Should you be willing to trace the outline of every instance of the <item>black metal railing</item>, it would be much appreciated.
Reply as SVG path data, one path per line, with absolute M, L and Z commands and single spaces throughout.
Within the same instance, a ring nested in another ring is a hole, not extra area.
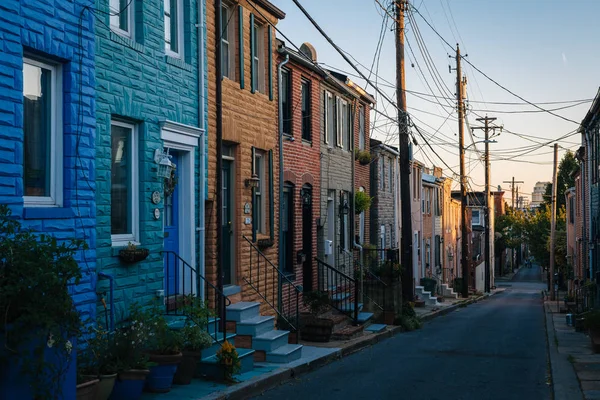
M 208 332 L 212 334 L 215 340 L 220 343 L 226 339 L 226 331 L 223 326 L 226 319 L 226 307 L 231 304 L 230 299 L 220 290 L 203 276 L 187 262 L 176 253 L 172 251 L 162 251 L 165 265 L 165 314 L 170 315 L 178 315 L 186 317 L 195 323 L 206 328 Z M 206 299 L 208 308 L 216 310 L 215 315 L 219 318 L 213 318 L 208 315 L 202 320 L 197 320 L 188 312 L 188 308 L 195 299 Z
M 356 276 L 360 277 L 362 272 L 363 281 L 359 282 L 360 292 L 365 305 L 365 309 L 374 313 L 377 320 L 381 312 L 390 311 L 399 311 L 394 309 L 394 302 L 387 298 L 392 285 L 400 280 L 399 257 L 398 249 L 385 249 L 364 247 L 363 249 L 354 249 L 354 255 Z
M 299 328 L 300 289 L 276 266 L 254 245 L 250 239 L 243 235 L 243 237 L 250 246 L 249 255 L 250 265 L 247 276 L 243 276 L 243 280 L 278 314 L 277 323 L 277 329 L 285 329 L 297 333 Z
M 357 280 L 334 267 L 315 257 L 317 264 L 317 282 L 319 291 L 328 293 L 330 297 L 332 307 L 345 314 L 349 315 L 355 325 L 358 323 L 359 303 L 359 286 Z
M 591 310 L 597 307 L 597 303 L 598 301 L 597 296 L 598 296 L 596 284 L 584 284 L 575 291 L 575 306 L 578 313 L 583 313 Z

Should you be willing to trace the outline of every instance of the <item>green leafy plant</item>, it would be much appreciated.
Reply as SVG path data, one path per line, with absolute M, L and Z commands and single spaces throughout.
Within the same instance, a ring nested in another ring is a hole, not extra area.
M 367 150 L 359 150 L 356 156 L 355 157 L 359 162 L 362 165 L 368 165 L 371 161 L 371 155 L 369 151 Z
M 140 324 L 144 324 L 150 329 L 146 338 L 146 347 L 152 354 L 171 355 L 179 353 L 183 346 L 183 339 L 181 333 L 170 328 L 162 312 L 162 310 L 158 302 L 153 302 L 150 306 L 145 309 L 134 306 L 130 312 L 130 319 L 132 319 Z
M 585 314 L 584 325 L 585 329 L 587 329 L 595 332 L 599 332 L 600 330 L 600 310 L 596 309 Z
M 207 307 L 207 302 L 193 295 L 183 297 L 185 298 L 181 302 L 181 308 L 184 314 L 188 317 L 181 332 L 182 349 L 194 351 L 202 350 L 208 348 L 213 344 L 213 337 L 208 333 L 207 328 L 209 319 L 214 316 L 214 312 Z
M 241 369 L 241 361 L 235 346 L 231 344 L 226 340 L 216 354 L 217 361 L 224 367 L 224 371 L 225 379 L 229 381 L 233 380 L 232 376 L 238 373 Z
M 68 369 L 73 345 L 70 339 L 79 336 L 81 325 L 80 314 L 76 311 L 69 289 L 81 280 L 81 270 L 74 256 L 78 251 L 87 249 L 85 242 L 75 239 L 60 241 L 49 235 L 37 233 L 30 229 L 24 228 L 21 223 L 12 217 L 10 209 L 5 205 L 0 205 L 0 316 L 0 336 L 2 340 L 2 349 L 0 355 L 4 362 L 18 363 L 20 370 L 20 374 L 29 380 L 35 398 L 55 398 L 59 395 L 61 378 Z M 58 364 L 48 362 L 44 356 L 45 348 L 53 348 L 59 359 Z
M 77 361 L 78 374 L 91 376 L 108 375 L 118 372 L 118 367 L 117 352 L 114 343 L 114 338 L 100 324 L 96 328 L 90 323 L 83 331 L 79 341 L 79 347 Z
M 355 192 L 355 214 L 359 214 L 369 209 L 371 205 L 372 198 L 365 192 L 364 192 L 359 191 Z
M 137 303 L 130 305 L 130 318 L 123 323 L 113 334 L 116 367 L 119 372 L 134 369 L 147 369 L 149 366 L 149 358 L 147 352 L 148 344 L 151 338 L 154 334 L 152 326 L 146 321 L 142 319 L 144 314 Z
M 329 309 L 330 304 L 330 300 L 329 296 L 327 292 L 314 290 L 314 291 L 303 293 L 303 301 L 304 305 L 308 307 L 311 314 L 317 316 L 325 312 Z

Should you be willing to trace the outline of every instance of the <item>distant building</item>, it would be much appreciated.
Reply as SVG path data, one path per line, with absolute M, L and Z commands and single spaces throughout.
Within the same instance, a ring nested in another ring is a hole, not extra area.
M 530 203 L 531 208 L 537 207 L 543 203 L 544 199 L 543 195 L 544 196 L 546 189 L 546 187 L 552 183 L 550 182 L 537 182 L 534 187 L 532 195 L 532 199 Z

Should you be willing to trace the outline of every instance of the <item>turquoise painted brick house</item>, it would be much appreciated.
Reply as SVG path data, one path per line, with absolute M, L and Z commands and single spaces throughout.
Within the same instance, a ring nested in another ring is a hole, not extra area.
M 196 286 L 189 268 L 204 268 L 203 217 L 205 192 L 206 106 L 205 17 L 204 0 L 96 0 L 98 20 L 96 34 L 96 103 L 97 129 L 96 152 L 97 251 L 98 269 L 103 275 L 97 290 L 106 292 L 110 302 L 109 281 L 114 280 L 112 313 L 117 321 L 126 316 L 128 306 L 133 302 L 145 303 L 156 297 L 169 296 L 175 292 L 196 293 Z M 142 261 L 128 263 L 119 258 L 119 252 L 130 244 L 149 250 L 149 256 Z M 174 166 L 173 178 L 163 178 L 165 164 Z M 169 262 L 165 261 L 164 251 L 169 251 Z M 163 157 L 169 154 L 171 164 Z
M 93 0 L 0 0 L 0 203 L 9 205 L 13 213 L 25 226 L 50 235 L 60 240 L 79 238 L 87 241 L 90 250 L 76 254 L 83 276 L 80 284 L 72 289 L 72 296 L 84 319 L 94 318 L 96 309 L 96 248 L 95 163 L 94 159 L 95 125 L 94 17 L 90 11 Z

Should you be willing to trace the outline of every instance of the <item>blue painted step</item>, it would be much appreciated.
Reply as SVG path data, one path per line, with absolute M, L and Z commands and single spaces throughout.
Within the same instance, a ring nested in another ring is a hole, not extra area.
M 245 319 L 236 323 L 236 332 L 238 335 L 242 335 L 259 336 L 270 331 L 274 329 L 274 324 L 275 318 L 272 316 L 257 316 L 253 318 Z
M 215 354 L 209 357 L 203 357 L 198 365 L 199 369 L 197 375 L 209 377 L 215 379 L 223 379 L 223 367 L 219 365 Z M 253 355 L 255 350 L 250 349 L 236 348 L 241 362 L 241 369 L 239 373 L 243 373 L 251 371 L 254 365 Z
M 232 321 L 239 322 L 243 320 L 248 319 L 254 318 L 259 316 L 260 303 L 256 302 L 237 302 L 239 303 L 234 303 L 226 307 L 226 315 L 227 321 Z
M 337 293 L 332 296 L 332 301 L 341 301 L 346 299 L 350 297 L 350 293 L 346 292 L 341 292 L 343 293 Z
M 354 312 L 355 308 L 355 304 L 353 303 L 349 303 L 351 304 L 347 304 L 341 305 L 339 309 L 341 312 L 348 313 Z M 358 303 L 358 309 L 359 313 L 361 311 L 363 307 L 363 303 Z
M 215 338 L 215 334 L 210 334 L 213 338 L 213 345 L 207 349 L 202 350 L 202 357 L 208 357 L 214 355 L 218 350 L 221 346 L 222 343 L 224 342 L 222 333 L 219 333 L 217 337 L 218 337 L 218 342 Z M 236 334 L 232 333 L 227 333 L 226 338 L 225 338 L 228 342 L 233 344 Z
M 274 363 L 289 363 L 296 360 L 300 359 L 302 355 L 302 345 L 290 344 L 286 344 L 282 346 L 271 352 L 266 352 L 266 361 Z
M 365 331 L 369 331 L 371 332 L 378 333 L 383 331 L 386 329 L 387 325 L 383 324 L 372 324 L 365 328 Z
M 253 349 L 265 351 L 267 353 L 275 350 L 289 343 L 288 342 L 289 331 L 283 330 L 272 330 L 262 334 L 253 338 L 252 341 L 252 345 Z
M 363 324 L 370 320 L 373 316 L 374 315 L 373 313 L 365 312 L 359 312 L 357 317 L 357 321 L 359 324 Z

